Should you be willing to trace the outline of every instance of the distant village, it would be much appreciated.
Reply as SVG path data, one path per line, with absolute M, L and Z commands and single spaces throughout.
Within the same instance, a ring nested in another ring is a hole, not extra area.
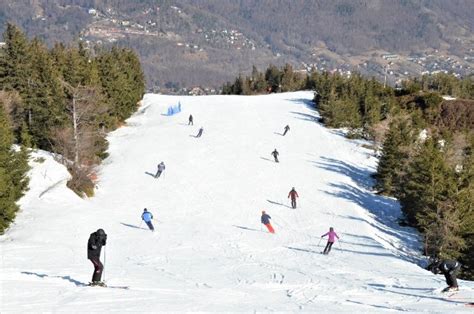
M 449 56 L 444 52 L 434 50 L 429 52 L 404 55 L 381 51 L 372 52 L 364 56 L 352 56 L 342 57 L 326 49 L 317 49 L 307 55 L 307 61 L 292 65 L 299 73 L 308 73 L 312 71 L 327 71 L 331 73 L 338 73 L 345 76 L 350 76 L 353 72 L 358 72 L 364 75 L 373 76 L 387 84 L 396 87 L 404 80 L 411 77 L 441 73 L 448 73 L 460 78 L 473 73 L 474 61 L 474 47 L 467 51 L 464 57 Z M 86 45 L 92 45 L 112 43 L 128 36 L 146 36 L 167 39 L 188 53 L 200 53 L 209 48 L 244 50 L 252 51 L 261 48 L 241 31 L 233 29 L 203 28 L 196 28 L 192 37 L 194 42 L 188 41 L 184 36 L 168 31 L 164 31 L 157 20 L 150 19 L 151 13 L 159 13 L 160 7 L 156 6 L 145 10 L 139 15 L 144 19 L 139 21 L 133 21 L 120 16 L 110 7 L 104 13 L 94 8 L 88 9 L 88 14 L 93 18 L 93 22 L 81 32 L 80 38 Z M 193 95 L 217 94 L 222 91 L 214 87 L 205 87 L 201 86 L 166 88 L 162 86 L 155 86 L 149 91 Z M 171 6 L 172 13 L 178 18 L 186 18 L 186 13 L 178 7 Z M 275 59 L 280 58 L 282 54 L 274 51 Z M 0 49 L 5 44 L 0 43 Z M 36 18 L 47 18 L 41 16 Z

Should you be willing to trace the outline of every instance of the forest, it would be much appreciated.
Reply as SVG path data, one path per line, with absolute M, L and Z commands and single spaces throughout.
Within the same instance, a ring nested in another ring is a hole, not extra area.
M 3 35 L 5 46 L 0 49 L 0 202 L 0 234 L 13 219 L 18 208 L 15 202 L 21 197 L 27 188 L 28 155 L 31 148 L 53 152 L 69 171 L 72 177 L 67 185 L 78 194 L 90 196 L 94 195 L 94 169 L 107 155 L 106 133 L 122 125 L 127 118 L 134 112 L 143 96 L 145 88 L 145 78 L 137 55 L 130 49 L 113 47 L 109 49 L 87 49 L 81 44 L 68 46 L 57 42 L 50 50 L 39 38 L 29 39 L 16 25 L 8 24 Z

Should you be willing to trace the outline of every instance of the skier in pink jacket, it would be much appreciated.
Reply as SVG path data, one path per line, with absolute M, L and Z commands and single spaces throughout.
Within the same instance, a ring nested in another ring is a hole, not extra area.
M 323 252 L 323 254 L 328 254 L 330 251 L 332 246 L 335 241 L 335 238 L 339 239 L 339 237 L 332 227 L 330 227 L 330 231 L 320 237 L 322 238 L 328 235 L 328 241 L 326 246 Z

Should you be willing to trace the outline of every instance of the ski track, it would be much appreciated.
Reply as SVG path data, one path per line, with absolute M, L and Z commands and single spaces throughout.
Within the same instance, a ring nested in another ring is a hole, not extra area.
M 444 287 L 444 278 L 430 273 L 416 264 L 420 262 L 418 234 L 412 229 L 399 227 L 396 221 L 400 214 L 399 204 L 394 200 L 372 194 L 370 173 L 375 171 L 377 161 L 370 151 L 361 146 L 364 142 L 345 139 L 341 130 L 328 130 L 318 123 L 319 114 L 308 105 L 313 96 L 310 91 L 259 96 L 213 96 L 191 97 L 146 94 L 137 113 L 127 121 L 127 125 L 109 134 L 109 156 L 98 170 L 99 180 L 95 198 L 82 200 L 64 186 L 70 174 L 46 152 L 35 152 L 45 160 L 32 159 L 31 188 L 19 203 L 22 209 L 9 230 L 0 239 L 2 266 L 0 273 L 0 309 L 2 313 L 19 312 L 155 312 L 228 311 L 263 312 L 279 311 L 342 312 L 420 312 L 439 313 L 468 312 L 465 302 L 474 298 L 473 282 L 461 281 L 461 292 L 449 298 L 438 291 Z M 108 235 L 105 275 L 107 283 L 115 288 L 86 287 L 93 269 L 86 257 L 86 245 L 89 234 L 102 227 Z M 328 255 L 320 254 L 328 238 L 319 239 L 332 225 L 341 238 Z M 155 233 L 151 233 L 139 219 L 144 206 L 154 214 Z M 262 209 L 270 214 L 276 234 L 269 234 L 259 221 Z M 182 102 L 183 112 L 171 117 L 163 115 L 169 105 Z M 291 208 L 287 195 L 293 185 L 299 194 L 296 210 Z M 160 161 L 165 161 L 166 169 L 159 179 L 151 177 Z M 270 153 L 276 148 L 280 153 L 280 163 L 275 163 Z M 193 113 L 195 126 L 187 126 L 187 117 Z M 194 137 L 200 126 L 205 128 L 201 138 Z M 285 137 L 281 135 L 286 124 L 291 128 Z

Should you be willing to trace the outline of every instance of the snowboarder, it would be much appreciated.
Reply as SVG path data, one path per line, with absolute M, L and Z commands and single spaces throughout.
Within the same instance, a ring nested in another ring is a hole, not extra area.
M 271 154 L 274 158 L 275 162 L 279 163 L 277 162 L 279 162 L 278 158 L 279 154 L 277 150 L 275 149 Z
M 92 278 L 92 281 L 90 285 L 94 286 L 98 285 L 99 286 L 105 286 L 105 283 L 101 282 L 101 278 L 104 267 L 100 260 L 101 250 L 102 246 L 106 245 L 107 236 L 102 228 L 97 230 L 97 231 L 92 233 L 89 238 L 87 248 L 87 253 L 88 259 L 92 262 L 94 266 L 94 270 Z
M 290 129 L 289 125 L 286 125 L 284 128 L 284 133 L 281 135 L 285 136 L 286 134 Z
M 440 261 L 436 259 L 429 267 L 433 273 L 437 274 L 440 272 L 445 276 L 447 287 L 441 291 L 444 292 L 457 291 L 459 290 L 456 277 L 462 265 L 458 261 L 452 260 L 444 260 Z
M 271 217 L 264 211 L 262 211 L 261 222 L 261 223 L 265 225 L 270 233 L 275 233 L 275 232 L 270 222 Z
M 338 235 L 336 233 L 333 228 L 334 227 L 330 227 L 330 231 L 321 236 L 321 238 L 328 236 L 328 241 L 325 248 L 323 252 L 323 254 L 329 254 L 330 251 L 332 246 L 335 241 L 335 238 L 339 239 Z
M 157 172 L 154 177 L 157 178 L 159 178 L 161 174 L 165 169 L 165 165 L 163 161 L 161 162 L 157 165 Z
M 201 136 L 203 132 L 203 128 L 202 126 L 199 130 L 197 135 L 195 136 L 197 137 L 201 137 Z
M 151 231 L 154 232 L 154 227 L 152 223 L 153 215 L 150 211 L 149 213 L 146 207 L 143 212 L 141 217 L 144 222 L 145 220 L 145 222 Z
M 290 191 L 288 195 L 288 198 L 292 197 L 291 198 L 291 205 L 294 210 L 296 207 L 296 198 L 299 197 L 297 192 L 296 191 L 294 187 L 290 190 Z
M 193 118 L 192 113 L 189 117 L 188 121 L 188 125 L 193 125 Z

